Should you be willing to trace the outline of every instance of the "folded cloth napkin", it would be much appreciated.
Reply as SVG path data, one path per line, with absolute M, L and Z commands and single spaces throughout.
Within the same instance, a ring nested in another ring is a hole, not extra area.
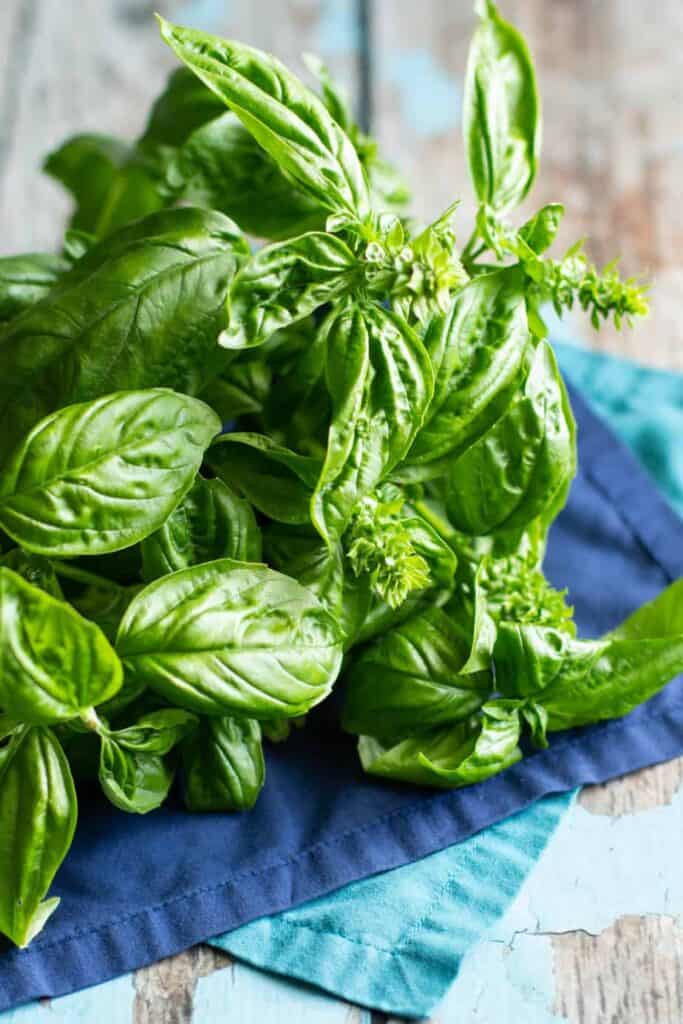
M 354 1002 L 406 1016 L 427 1016 L 456 978 L 465 954 L 504 912 L 545 847 L 572 798 L 572 794 L 554 795 L 454 846 L 408 865 L 344 887 L 335 893 L 272 917 L 265 917 L 211 941 L 215 945 L 256 966 L 309 982 Z M 683 376 L 646 368 L 632 362 L 564 343 L 554 345 L 563 372 L 644 464 L 674 507 L 683 515 Z
M 433 793 L 367 779 L 359 771 L 351 739 L 310 727 L 291 744 L 269 751 L 269 782 L 254 811 L 241 816 L 187 815 L 174 804 L 142 819 L 118 813 L 97 796 L 85 800 L 76 841 L 53 890 L 63 901 L 59 911 L 27 951 L 9 950 L 0 955 L 0 1009 L 38 996 L 62 994 L 130 970 L 251 920 L 311 900 L 353 881 L 434 853 L 524 809 L 547 794 L 569 790 L 584 782 L 598 781 L 683 753 L 683 685 L 678 681 L 626 719 L 555 739 L 550 750 L 536 753 L 497 778 L 459 792 Z M 557 585 L 569 583 L 581 630 L 602 633 L 683 572 L 683 527 L 627 451 L 574 394 L 573 401 L 579 421 L 582 468 L 568 506 L 553 530 L 548 557 L 549 574 Z M 424 953 L 439 960 L 440 969 L 430 968 L 444 986 L 455 970 L 448 933 L 456 927 L 436 906 L 440 893 L 460 891 L 459 908 L 467 904 L 470 920 L 461 915 L 462 945 L 493 917 L 517 887 L 562 809 L 557 803 L 537 810 L 541 839 L 517 834 L 515 821 L 498 825 L 499 853 L 489 848 L 489 864 L 496 864 L 496 891 L 487 902 L 476 863 L 467 867 L 467 850 L 453 868 L 440 871 L 441 889 L 431 888 L 433 909 L 410 905 L 414 927 L 408 931 L 395 918 L 407 909 L 394 903 L 394 926 L 376 907 L 375 918 L 382 917 L 382 947 L 399 950 L 394 962 L 410 972 Z M 433 1005 L 435 992 L 413 973 L 393 1005 L 384 997 L 381 981 L 364 992 L 359 979 L 335 977 L 332 965 L 327 976 L 296 972 L 349 998 L 416 1016 Z M 330 932 L 324 912 L 310 928 L 299 927 L 302 943 L 316 931 Z M 283 941 L 273 942 L 271 968 L 278 971 Z M 430 933 L 429 948 L 420 943 Z

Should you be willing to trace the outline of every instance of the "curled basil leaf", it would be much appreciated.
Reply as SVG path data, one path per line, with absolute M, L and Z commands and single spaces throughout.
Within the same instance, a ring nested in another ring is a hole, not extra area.
M 4 324 L 46 296 L 62 274 L 68 270 L 68 263 L 61 257 L 50 254 L 37 253 L 0 257 L 0 325 Z
M 201 812 L 246 810 L 253 806 L 265 782 L 265 765 L 263 755 L 260 724 L 252 719 L 222 717 L 202 719 L 199 734 L 183 746 L 183 761 L 185 777 L 184 799 L 189 811 Z
M 236 276 L 228 295 L 228 327 L 219 335 L 219 345 L 229 349 L 243 349 L 260 345 L 278 330 L 306 317 L 322 305 L 348 292 L 353 284 L 354 275 L 358 275 L 360 264 L 346 244 L 336 236 L 320 232 L 311 232 L 293 239 L 266 247 L 258 251 Z
M 533 65 L 525 41 L 519 32 L 501 18 L 492 0 L 479 0 L 478 8 L 481 20 L 471 43 L 466 76 L 463 121 L 464 138 L 471 178 L 479 200 L 502 212 L 520 203 L 529 190 L 535 177 L 541 142 L 540 104 Z
M 215 413 L 199 400 L 163 389 L 121 392 L 57 411 L 38 424 L 8 459 L 0 484 L 0 525 L 23 546 L 38 553 L 71 556 L 115 551 L 130 545 L 159 527 L 191 487 L 206 448 L 222 426 Z
M 348 673 L 343 722 L 345 730 L 358 734 L 369 733 L 379 738 L 396 740 L 434 726 L 466 719 L 484 703 L 492 688 L 491 674 L 487 671 L 461 674 L 472 652 L 447 614 L 439 608 L 432 607 L 385 634 L 368 647 L 352 665 Z
M 517 391 L 529 341 L 524 295 L 524 273 L 516 267 L 479 276 L 458 293 L 447 316 L 434 322 L 426 336 L 425 342 L 432 362 L 435 382 L 433 399 L 413 445 L 399 472 L 406 479 L 441 475 L 450 457 L 463 451 L 499 418 Z
M 456 788 L 482 781 L 506 769 L 521 759 L 522 753 L 518 746 L 521 726 L 517 702 L 497 700 L 484 705 L 479 719 L 472 718 L 459 723 L 424 732 L 393 744 L 385 744 L 373 737 L 362 736 L 359 741 L 359 754 L 365 771 L 373 775 L 440 788 Z
M 561 491 L 563 500 L 576 468 L 575 427 L 567 396 L 551 348 L 540 341 L 523 391 L 502 417 L 478 440 L 450 465 L 448 474 L 447 507 L 450 520 L 458 530 L 476 536 L 502 530 L 524 529 L 538 516 L 554 505 L 555 496 Z
M 39 724 L 71 719 L 115 694 L 121 686 L 122 672 L 119 661 L 104 635 L 96 625 L 83 618 L 70 606 L 29 583 L 8 568 L 0 568 L 0 705 L 12 716 L 22 721 Z
M 533 252 L 539 255 L 546 251 L 555 239 L 565 212 L 563 204 L 553 203 L 543 207 L 519 229 L 519 236 Z
M 295 453 L 262 435 L 247 433 L 224 434 L 207 452 L 207 462 L 219 477 L 242 493 L 255 508 L 276 521 L 293 524 L 302 524 L 310 522 L 310 501 L 320 470 L 320 460 Z
M 13 737 L 0 762 L 0 929 L 18 946 L 25 947 L 41 930 L 60 902 L 58 898 L 43 899 L 71 844 L 77 820 L 77 797 L 68 763 L 58 741 L 49 729 L 24 727 Z
M 143 540 L 141 545 L 144 580 L 150 581 L 166 574 L 198 564 L 222 558 L 228 558 L 248 562 L 258 562 L 261 558 L 261 537 L 251 506 L 232 492 L 222 480 L 197 477 L 190 491 L 157 531 Z
M 115 738 L 104 736 L 101 741 L 100 761 L 98 777 L 103 791 L 113 805 L 129 813 L 145 814 L 161 806 L 167 796 L 174 778 L 174 767 L 160 755 L 127 749 L 118 743 Z
M 9 323 L 0 335 L 0 452 L 6 454 L 34 424 L 51 411 L 69 403 L 85 401 L 116 390 L 164 386 L 195 395 L 225 366 L 226 357 L 216 345 L 216 336 L 224 319 L 224 302 L 230 280 L 247 250 L 235 224 L 217 213 L 186 208 L 152 215 L 121 230 L 87 252 L 44 298 Z
M 173 25 L 160 17 L 162 38 L 176 54 L 240 119 L 256 140 L 278 164 L 285 174 L 330 211 L 343 213 L 361 220 L 369 213 L 369 198 L 367 181 L 353 144 L 319 99 L 276 59 L 254 48 L 199 31 Z
M 253 718 L 297 717 L 328 696 L 341 664 L 341 633 L 335 621 L 311 593 L 292 580 L 263 566 L 244 564 L 225 559 L 179 571 L 152 583 L 131 603 L 119 631 L 116 647 L 132 675 L 175 704 L 202 713 L 221 715 L 236 713 Z
M 311 518 L 319 534 L 332 545 L 344 532 L 359 501 L 374 490 L 406 455 L 421 425 L 433 393 L 433 375 L 429 356 L 418 336 L 399 316 L 374 305 L 358 305 L 354 303 L 339 311 L 330 321 L 327 334 L 327 382 L 333 406 L 326 456 L 311 504 Z

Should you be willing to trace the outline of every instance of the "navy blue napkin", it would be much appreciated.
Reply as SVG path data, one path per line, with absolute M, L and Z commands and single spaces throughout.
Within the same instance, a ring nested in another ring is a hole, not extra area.
M 683 753 L 683 682 L 679 680 L 625 719 L 554 737 L 550 750 L 538 752 L 498 777 L 462 791 L 438 793 L 371 780 L 360 773 L 352 740 L 331 727 L 325 715 L 284 746 L 268 750 L 268 782 L 256 808 L 244 815 L 188 815 L 176 803 L 143 818 L 117 812 L 95 793 L 83 799 L 77 838 L 52 891 L 63 898 L 59 910 L 27 951 L 8 949 L 0 955 L 0 1010 L 39 996 L 54 996 L 105 980 L 171 954 L 265 914 L 271 914 L 329 892 L 349 882 L 412 861 L 461 840 L 523 808 L 547 794 L 606 779 Z M 546 565 L 553 583 L 568 587 L 582 634 L 596 635 L 613 626 L 683 573 L 683 526 L 630 453 L 573 392 L 572 399 L 579 426 L 580 471 L 567 507 L 553 529 Z

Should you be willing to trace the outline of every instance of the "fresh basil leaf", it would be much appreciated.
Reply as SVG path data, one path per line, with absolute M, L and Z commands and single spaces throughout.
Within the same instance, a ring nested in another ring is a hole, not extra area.
M 123 225 L 160 209 L 166 204 L 155 181 L 133 147 L 117 139 L 97 134 L 86 134 L 72 137 L 49 155 L 43 164 L 43 170 L 54 179 L 61 183 L 72 196 L 76 205 L 69 223 L 71 228 L 88 232 L 101 239 Z
M 125 749 L 113 738 L 104 736 L 101 740 L 99 779 L 103 792 L 114 806 L 129 813 L 145 814 L 161 806 L 168 794 L 174 777 L 174 769 L 161 755 Z
M 25 727 L 15 736 L 0 763 L 0 893 L 0 930 L 18 946 L 25 947 L 42 928 L 59 903 L 59 898 L 44 899 L 53 879 L 71 844 L 77 820 L 77 798 L 68 762 L 58 742 L 49 729 Z
M 555 203 L 544 206 L 529 220 L 519 229 L 519 236 L 533 252 L 539 255 L 545 252 L 555 239 L 564 215 L 565 209 L 563 205 Z
M 131 604 L 120 628 L 116 647 L 132 675 L 175 704 L 197 712 L 218 715 L 235 713 L 254 718 L 297 717 L 326 697 L 337 675 L 341 661 L 341 631 L 316 598 L 293 580 L 262 566 L 245 564 L 223 559 L 174 573 L 149 585 Z
M 222 558 L 230 558 L 238 561 L 257 562 L 261 560 L 261 536 L 251 506 L 232 492 L 222 480 L 197 477 L 191 489 L 160 528 L 142 541 L 143 579 L 150 581 L 166 574 L 198 564 Z
M 431 524 L 418 512 L 409 505 L 401 518 L 401 524 L 414 551 L 425 560 L 429 568 L 430 581 L 435 586 L 445 589 L 452 587 L 458 562 L 455 552 Z
M 169 75 L 165 87 L 152 106 L 145 128 L 138 145 L 146 153 L 161 148 L 174 150 L 181 146 L 195 130 L 222 115 L 226 109 L 224 103 L 187 68 L 179 67 Z
M 484 703 L 492 688 L 491 672 L 460 674 L 471 652 L 446 614 L 440 608 L 430 607 L 381 637 L 361 653 L 346 675 L 346 695 L 342 723 L 347 731 L 396 741 L 429 728 L 466 719 Z
M 276 59 L 248 46 L 199 31 L 175 26 L 160 17 L 161 36 L 176 54 L 240 119 L 256 140 L 280 166 L 284 173 L 326 208 L 362 220 L 370 213 L 367 181 L 351 141 L 325 108 L 324 104 Z
M 349 292 L 361 265 L 346 244 L 334 235 L 318 232 L 311 232 L 294 239 L 265 247 L 257 252 L 235 277 L 228 295 L 228 327 L 219 335 L 219 345 L 229 349 L 250 348 L 261 344 L 277 331 L 308 316 L 320 306 Z
M 506 769 L 521 759 L 522 753 L 518 746 L 521 728 L 517 703 L 497 700 L 483 706 L 481 720 L 472 719 L 426 732 L 391 745 L 364 735 L 359 739 L 359 753 L 364 770 L 370 774 L 417 784 L 445 788 L 456 788 L 482 781 Z
M 471 43 L 466 76 L 463 121 L 463 131 L 471 178 L 479 200 L 502 212 L 516 206 L 528 192 L 535 178 L 541 143 L 541 125 L 540 104 L 532 61 L 524 39 L 516 29 L 501 18 L 492 0 L 480 0 L 478 7 L 481 20 Z
M 498 419 L 517 390 L 529 339 L 524 297 L 524 273 L 516 267 L 477 277 L 457 294 L 447 317 L 436 321 L 427 334 L 426 343 L 432 362 L 435 380 L 434 395 L 423 424 L 400 471 L 402 476 L 430 476 L 442 473 L 450 457 L 463 451 Z
M 254 806 L 265 780 L 265 767 L 259 723 L 253 719 L 221 718 L 203 718 L 198 735 L 186 743 L 183 749 L 183 760 L 185 775 L 185 804 L 190 811 L 201 812 L 244 810 Z
M 109 739 L 114 739 L 119 746 L 128 751 L 159 755 L 163 756 L 168 753 L 181 741 L 196 731 L 198 720 L 192 713 L 178 709 L 164 709 L 143 715 L 132 725 L 106 734 Z
M 64 595 L 52 563 L 45 557 L 26 552 L 20 548 L 16 548 L 0 557 L 0 565 L 8 568 L 28 582 L 44 591 L 57 599 L 62 599 Z
M 339 311 L 330 321 L 327 334 L 327 382 L 333 407 L 326 457 L 311 503 L 311 517 L 318 531 L 328 544 L 333 544 L 344 532 L 359 501 L 374 490 L 406 455 L 421 425 L 433 393 L 433 377 L 429 356 L 418 336 L 396 315 L 378 306 L 352 304 Z
M 68 264 L 62 257 L 49 254 L 37 253 L 0 257 L 0 325 L 5 324 L 46 296 L 58 280 L 68 269 Z
M 88 400 L 119 389 L 165 386 L 195 395 L 225 366 L 226 356 L 216 345 L 228 283 L 246 250 L 234 224 L 219 214 L 186 208 L 153 215 L 128 227 L 91 249 L 45 298 L 11 321 L 0 335 L 0 451 L 6 453 L 43 416 L 62 405 Z
M 366 622 L 374 603 L 369 582 L 366 577 L 357 578 L 351 571 L 341 543 L 330 548 L 313 529 L 272 523 L 269 527 L 265 541 L 268 562 L 274 565 L 278 570 L 295 579 L 318 598 L 323 605 L 335 618 L 344 634 L 346 649 L 350 646 Z
M 170 190 L 192 204 L 219 210 L 232 218 L 246 232 L 257 237 L 278 240 L 324 228 L 327 212 L 322 205 L 295 187 L 234 114 L 227 112 L 220 117 L 202 126 L 192 133 L 169 163 L 167 177 Z
M 51 596 L 7 568 L 0 568 L 0 705 L 13 716 L 27 722 L 41 724 L 70 719 L 114 695 L 120 687 L 122 679 L 121 665 L 105 637 L 98 627 L 84 619 L 69 605 Z
M 683 580 L 678 580 L 601 641 L 574 641 L 582 647 L 578 658 L 571 647 L 553 682 L 546 687 L 537 699 L 548 714 L 548 730 L 568 728 L 625 715 L 658 692 L 683 670 Z M 594 649 L 594 656 L 585 660 L 582 655 L 586 646 Z
M 590 671 L 592 666 L 605 650 L 604 642 L 600 640 L 579 640 L 566 631 L 549 626 L 502 621 L 498 624 L 494 655 L 497 687 L 507 697 L 534 697 L 542 701 L 544 692 L 569 683 L 570 676 L 582 680 Z
M 208 445 L 220 429 L 220 421 L 209 407 L 199 400 L 160 388 L 143 391 L 120 392 L 60 410 L 38 423 L 8 460 L 0 484 L 0 525 L 28 550 L 57 556 L 84 555 L 117 550 L 129 546 L 158 528 L 190 489 Z
M 523 529 L 546 510 L 561 489 L 564 498 L 576 468 L 575 429 L 565 390 L 550 345 L 540 341 L 522 393 L 497 422 L 456 460 L 449 466 L 447 501 L 448 516 L 453 525 L 462 532 L 477 536 L 503 530 Z
M 293 524 L 310 523 L 310 501 L 320 470 L 320 460 L 295 453 L 279 445 L 266 436 L 249 433 L 233 433 L 221 436 L 207 453 L 207 461 L 212 470 L 228 484 L 241 492 L 254 507 L 276 521 Z
M 229 424 L 237 418 L 246 414 L 260 414 L 271 392 L 271 375 L 270 368 L 262 359 L 254 357 L 254 353 L 248 352 L 243 356 L 237 356 L 222 374 L 214 378 L 200 394 L 201 398 L 217 412 L 224 424 Z

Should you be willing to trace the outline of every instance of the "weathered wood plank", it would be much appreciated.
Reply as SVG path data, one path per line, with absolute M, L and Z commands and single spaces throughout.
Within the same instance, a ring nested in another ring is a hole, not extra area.
M 652 316 L 648 324 L 620 334 L 608 326 L 598 335 L 581 319 L 581 332 L 593 345 L 666 367 L 683 368 L 683 328 L 679 310 L 683 285 L 683 216 L 680 202 L 683 160 L 680 111 L 683 107 L 683 8 L 677 0 L 660 0 L 655 13 L 645 0 L 626 3 L 614 0 L 506 0 L 500 9 L 525 32 L 535 54 L 544 104 L 544 154 L 537 184 L 521 212 L 527 212 L 549 201 L 564 200 L 568 209 L 560 241 L 564 243 L 589 235 L 589 252 L 599 264 L 620 255 L 624 273 L 643 273 L 652 280 Z M 374 34 L 378 44 L 376 108 L 380 139 L 391 155 L 404 163 L 416 192 L 417 208 L 424 217 L 434 216 L 458 195 L 470 195 L 459 127 L 467 44 L 475 21 L 468 4 L 446 4 L 433 0 L 414 4 L 404 0 L 375 0 Z M 463 211 L 463 238 L 471 223 Z

